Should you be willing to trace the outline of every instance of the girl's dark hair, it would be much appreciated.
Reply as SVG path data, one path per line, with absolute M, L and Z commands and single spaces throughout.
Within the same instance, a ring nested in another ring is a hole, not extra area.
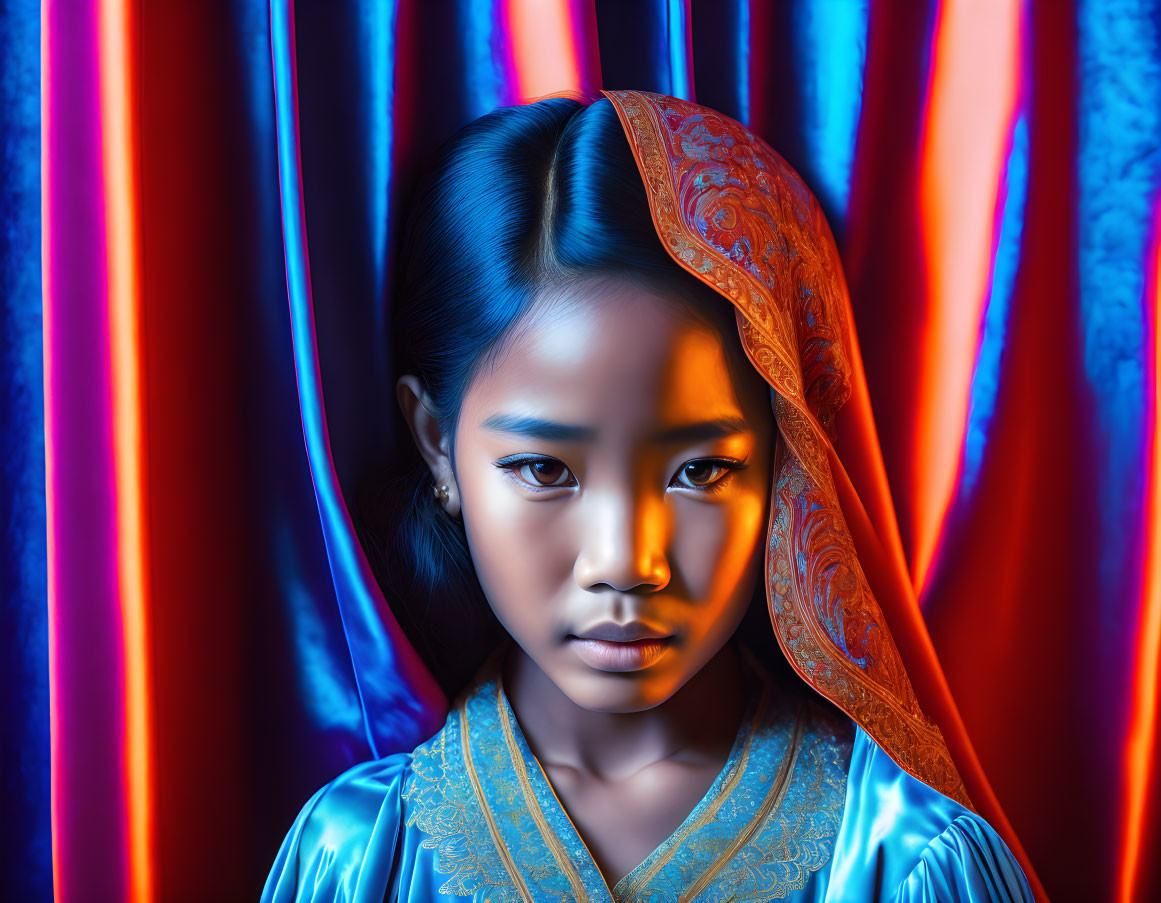
M 494 111 L 468 125 L 447 144 L 416 195 L 398 263 L 399 282 L 392 307 L 397 372 L 417 374 L 429 394 L 431 408 L 452 443 L 463 396 L 478 367 L 547 286 L 579 277 L 619 274 L 679 287 L 686 296 L 713 292 L 678 267 L 663 248 L 653 226 L 643 183 L 614 107 L 606 98 L 587 105 L 573 99 L 558 98 Z M 432 480 L 399 417 L 391 469 L 369 480 L 358 503 L 357 520 L 373 569 L 406 633 L 449 695 L 454 695 L 502 636 L 475 575 L 462 524 L 449 516 L 434 496 Z

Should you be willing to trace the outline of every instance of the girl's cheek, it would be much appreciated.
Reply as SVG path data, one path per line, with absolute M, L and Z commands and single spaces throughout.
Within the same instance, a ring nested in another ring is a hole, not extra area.
M 490 480 L 474 487 L 469 483 L 464 494 L 464 508 L 469 546 L 481 585 L 497 616 L 512 633 L 538 631 L 551 620 L 551 600 L 561 594 L 561 584 L 572 576 L 567 547 L 569 531 L 548 527 L 546 514 L 552 506 L 522 498 L 520 491 Z M 510 479 L 501 474 L 502 481 Z
M 679 570 L 692 598 L 710 604 L 725 602 L 743 576 L 752 557 L 755 543 L 760 541 L 757 526 L 761 512 L 747 498 L 733 504 L 723 505 L 694 503 L 683 506 L 675 525 L 673 565 L 675 570 Z

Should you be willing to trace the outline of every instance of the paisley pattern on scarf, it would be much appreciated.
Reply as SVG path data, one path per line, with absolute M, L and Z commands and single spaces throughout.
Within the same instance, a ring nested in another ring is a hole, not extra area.
M 599 901 L 603 903 L 697 899 L 776 900 L 804 887 L 810 876 L 830 862 L 841 823 L 853 737 L 851 723 L 803 694 L 775 692 L 764 674 L 760 698 L 752 698 L 725 766 L 703 798 L 674 833 L 611 891 L 522 736 L 496 675 L 484 676 L 449 716 L 444 729 L 412 754 L 412 769 L 402 790 L 408 824 L 425 834 L 421 847 L 435 851 L 438 872 L 448 876 L 439 893 L 490 901 Z
M 773 410 L 790 453 L 782 458 L 773 485 L 767 561 L 767 594 L 775 630 L 784 653 L 804 679 L 853 718 L 906 771 L 969 808 L 970 800 L 938 726 L 922 711 L 884 617 L 863 572 L 838 500 L 827 456 L 834 416 L 851 394 L 847 292 L 833 238 L 818 203 L 797 174 L 769 146 L 732 119 L 689 102 L 641 91 L 604 92 L 617 109 L 643 178 L 657 232 L 676 263 L 735 304 L 740 336 L 747 355 L 777 394 Z

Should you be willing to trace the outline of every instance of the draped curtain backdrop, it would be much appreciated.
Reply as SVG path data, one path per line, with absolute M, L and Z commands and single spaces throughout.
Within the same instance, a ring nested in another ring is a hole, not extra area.
M 1161 232 L 1161 0 L 313 0 L 9 0 L 0 11 L 0 495 L 3 589 L 0 898 L 33 901 L 202 901 L 255 899 L 284 832 L 308 794 L 344 768 L 430 727 L 421 677 L 395 686 L 355 678 L 389 656 L 414 675 L 346 527 L 360 478 L 389 463 L 391 386 L 387 336 L 394 244 L 417 169 L 456 128 L 493 108 L 563 89 L 634 88 L 691 98 L 736 117 L 770 142 L 812 185 L 839 236 L 900 535 L 918 599 L 982 764 L 1051 897 L 1057 900 L 1161 900 L 1157 718 L 1158 646 L 1161 639 L 1161 446 L 1157 433 Z

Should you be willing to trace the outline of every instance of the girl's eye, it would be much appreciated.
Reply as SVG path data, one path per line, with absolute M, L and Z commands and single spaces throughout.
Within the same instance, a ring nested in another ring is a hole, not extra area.
M 522 478 L 531 483 L 543 486 L 557 486 L 567 484 L 571 477 L 571 473 L 563 463 L 554 459 L 540 459 L 523 465 L 517 470 Z
M 684 463 L 674 478 L 674 485 L 684 488 L 703 490 L 720 485 L 733 470 L 738 469 L 744 465 L 740 462 L 711 459 L 700 459 Z
M 575 485 L 576 481 L 569 468 L 557 459 L 545 457 L 524 457 L 504 460 L 496 463 L 514 474 L 520 481 L 535 489 L 567 487 Z

